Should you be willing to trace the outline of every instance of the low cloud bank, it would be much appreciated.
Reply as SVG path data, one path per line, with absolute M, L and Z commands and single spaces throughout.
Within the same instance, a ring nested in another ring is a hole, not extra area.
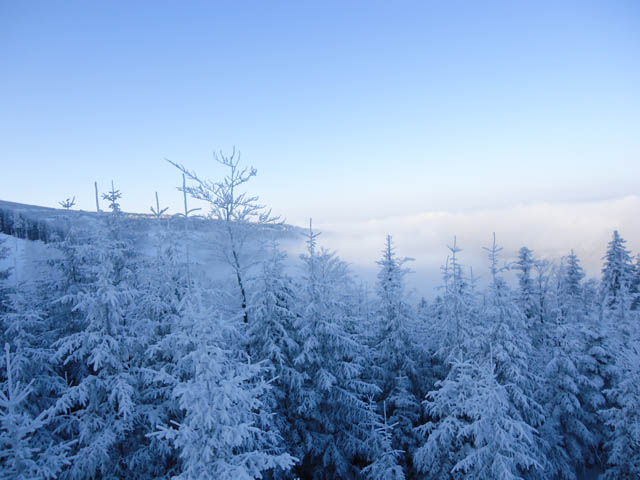
M 410 267 L 416 272 L 407 279 L 418 295 L 433 297 L 440 282 L 440 268 L 448 254 L 447 245 L 452 245 L 454 234 L 461 251 L 461 260 L 465 265 L 473 267 L 474 274 L 486 277 L 488 263 L 482 246 L 489 246 L 495 231 L 498 244 L 504 247 L 503 261 L 514 260 L 521 245 L 533 249 L 538 258 L 559 259 L 573 249 L 580 258 L 588 276 L 599 276 L 606 245 L 614 229 L 619 230 L 632 252 L 638 253 L 640 245 L 640 196 L 633 195 L 618 198 L 594 201 L 563 203 L 541 203 L 517 205 L 505 208 L 459 211 L 455 212 L 437 211 L 405 216 L 396 216 L 358 221 L 330 223 L 314 222 L 314 229 L 323 232 L 319 240 L 320 244 L 333 250 L 352 265 L 353 270 L 366 281 L 374 281 L 377 268 L 375 262 L 380 256 L 386 234 L 392 234 L 398 255 L 416 258 Z

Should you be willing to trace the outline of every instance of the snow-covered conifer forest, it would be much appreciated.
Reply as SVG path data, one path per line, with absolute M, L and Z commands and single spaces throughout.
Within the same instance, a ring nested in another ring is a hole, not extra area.
M 521 479 L 640 479 L 640 261 L 627 247 L 621 231 L 612 232 L 599 277 L 587 280 L 579 258 L 569 249 L 564 257 L 549 261 L 523 245 L 516 259 L 502 256 L 499 232 L 486 243 L 486 264 L 472 266 L 489 281 L 480 286 L 465 263 L 464 252 L 454 239 L 443 259 L 441 288 L 433 299 L 414 299 L 405 284 L 409 265 L 390 237 L 380 239 L 377 281 L 367 289 L 351 272 L 347 263 L 323 247 L 320 232 L 289 227 L 252 195 L 250 181 L 256 170 L 239 165 L 235 156 L 218 156 L 228 175 L 211 181 L 176 163 L 183 176 L 184 212 L 167 212 L 157 194 L 149 215 L 124 214 L 125 193 L 113 186 L 99 199 L 102 212 L 75 211 L 73 199 L 62 201 L 60 210 L 0 202 L 0 345 L 0 478 L 5 479 L 362 479 Z M 299 239 L 304 253 L 294 256 L 281 245 Z M 208 207 L 196 210 L 194 198 Z

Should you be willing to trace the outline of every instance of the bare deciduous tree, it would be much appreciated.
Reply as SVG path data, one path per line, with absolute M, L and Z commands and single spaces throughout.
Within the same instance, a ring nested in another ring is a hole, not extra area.
M 188 194 L 193 198 L 207 202 L 210 207 L 209 218 L 221 222 L 223 226 L 224 236 L 221 251 L 223 258 L 231 267 L 235 275 L 240 293 L 244 322 L 248 324 L 246 281 L 246 271 L 251 265 L 251 259 L 245 257 L 248 226 L 274 226 L 283 224 L 279 216 L 272 215 L 271 210 L 260 204 L 258 196 L 252 196 L 241 190 L 246 183 L 257 174 L 257 169 L 240 165 L 240 153 L 234 148 L 231 155 L 226 155 L 221 152 L 214 154 L 214 160 L 227 169 L 227 173 L 221 181 L 215 181 L 203 179 L 194 172 L 179 164 L 167 159 L 167 161 L 180 170 L 188 180 L 195 183 L 189 187 L 185 183 L 180 190 Z

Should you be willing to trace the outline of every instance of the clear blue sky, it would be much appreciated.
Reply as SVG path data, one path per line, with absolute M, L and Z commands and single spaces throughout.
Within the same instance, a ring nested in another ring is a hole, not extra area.
M 178 173 L 162 159 L 168 157 L 213 178 L 221 173 L 211 162 L 211 151 L 237 146 L 259 172 L 252 191 L 295 224 L 310 216 L 326 222 L 442 210 L 505 207 L 522 203 L 596 200 L 640 193 L 640 3 L 636 1 L 349 1 L 109 2 L 0 1 L 0 13 L 0 199 L 54 206 L 66 196 L 76 195 L 80 209 L 93 208 L 93 180 L 104 186 L 113 178 L 124 193 L 123 208 L 132 211 L 147 211 L 156 189 L 169 205 L 179 208 Z

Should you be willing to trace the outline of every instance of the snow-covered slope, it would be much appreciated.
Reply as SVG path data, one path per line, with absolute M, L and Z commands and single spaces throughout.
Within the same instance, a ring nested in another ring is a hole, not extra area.
M 109 214 L 76 210 L 69 210 L 30 205 L 0 200 L 0 235 L 8 238 L 4 245 L 10 249 L 10 257 L 4 261 L 12 270 L 12 277 L 16 282 L 31 275 L 38 275 L 37 265 L 55 253 L 45 245 L 63 235 L 72 223 L 77 228 L 98 228 L 104 220 L 103 216 Z M 128 235 L 134 238 L 137 250 L 143 254 L 153 254 L 163 232 L 171 231 L 187 244 L 191 261 L 208 277 L 218 280 L 229 274 L 228 266 L 220 259 L 219 248 L 215 243 L 223 227 L 219 222 L 198 216 L 190 217 L 187 221 L 181 216 L 165 216 L 158 218 L 150 214 L 128 213 L 124 212 L 122 221 Z M 285 252 L 298 253 L 302 247 L 301 228 L 283 224 L 275 227 L 250 226 L 246 249 L 250 251 L 258 251 L 258 245 L 275 240 Z

